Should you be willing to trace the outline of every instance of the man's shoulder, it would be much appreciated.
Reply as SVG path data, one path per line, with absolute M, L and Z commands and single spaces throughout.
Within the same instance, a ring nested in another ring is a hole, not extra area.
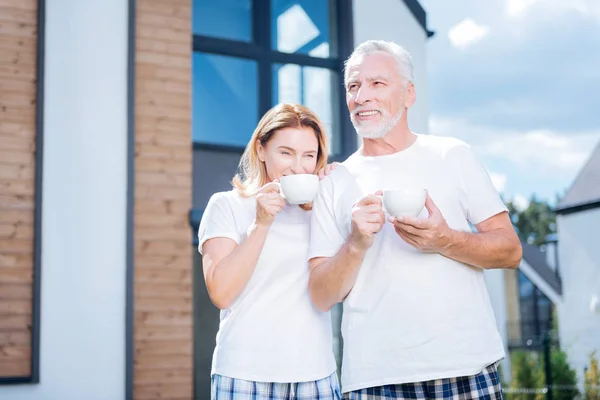
M 467 149 L 471 146 L 464 141 L 455 137 L 438 135 L 432 134 L 420 134 L 419 137 L 420 142 L 423 147 L 441 150 L 442 151 L 448 151 L 454 149 Z
M 346 160 L 335 166 L 337 167 L 321 180 L 321 188 L 327 190 L 331 190 L 347 185 L 348 182 L 352 180 L 352 175 L 349 169 L 348 160 Z
M 471 151 L 471 146 L 463 140 L 453 137 L 427 134 L 429 135 L 420 135 L 419 141 L 421 150 L 429 156 L 433 156 L 445 160 L 457 160 L 468 155 Z

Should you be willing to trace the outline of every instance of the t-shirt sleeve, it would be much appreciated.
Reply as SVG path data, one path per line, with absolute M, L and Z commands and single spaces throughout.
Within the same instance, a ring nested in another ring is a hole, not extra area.
M 470 146 L 465 144 L 460 147 L 459 157 L 460 155 L 460 174 L 462 178 L 462 186 L 468 221 L 475 225 L 495 215 L 508 210 L 495 187 L 486 169 L 480 160 L 479 160 Z
M 335 209 L 333 182 L 330 175 L 321 181 L 320 189 L 318 194 L 313 203 L 312 214 L 311 218 L 310 243 L 308 255 L 308 259 L 319 257 L 331 257 L 335 256 L 346 240 L 338 227 Z
M 198 231 L 198 250 L 202 255 L 202 246 L 207 240 L 218 237 L 230 238 L 239 244 L 241 238 L 235 224 L 235 219 L 231 205 L 224 193 L 216 193 L 211 197 L 203 214 Z

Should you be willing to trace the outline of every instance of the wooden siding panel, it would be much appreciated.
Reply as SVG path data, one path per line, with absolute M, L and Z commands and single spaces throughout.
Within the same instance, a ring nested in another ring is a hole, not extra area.
M 31 369 L 32 279 L 33 275 L 35 168 L 35 144 L 37 28 L 37 0 L 0 0 L 0 216 L 0 378 L 30 376 Z
M 191 87 L 191 0 L 137 0 L 136 24 L 135 165 L 134 248 L 135 255 L 134 370 L 134 399 L 191 399 L 193 395 L 192 249 L 188 215 L 192 202 Z

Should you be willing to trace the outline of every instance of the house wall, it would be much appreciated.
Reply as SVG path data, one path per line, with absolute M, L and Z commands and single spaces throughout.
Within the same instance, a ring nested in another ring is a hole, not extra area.
M 35 153 L 36 127 L 35 123 L 36 107 L 37 0 L 7 0 L 0 3 L 0 379 L 8 377 L 27 376 L 31 373 L 30 352 L 31 333 L 29 327 L 32 322 L 32 278 L 34 257 Z
M 162 398 L 175 399 L 190 399 L 193 393 L 192 264 L 191 233 L 188 222 L 188 213 L 192 206 L 191 94 L 191 64 L 192 44 L 191 21 L 191 0 L 137 0 L 135 148 L 135 209 L 134 213 L 135 269 L 135 324 L 134 399 Z
M 355 46 L 369 39 L 377 39 L 393 41 L 404 47 L 412 55 L 414 68 L 414 82 L 416 90 L 417 101 L 410 109 L 408 115 L 409 126 L 411 130 L 420 133 L 429 133 L 429 113 L 427 75 L 427 37 L 423 28 L 418 22 L 403 1 L 395 0 L 353 0 L 354 38 Z
M 518 270 L 504 270 L 505 294 L 506 301 L 507 333 L 507 337 L 509 341 L 513 340 L 519 342 L 522 335 L 520 321 L 521 323 L 520 303 L 518 277 Z
M 125 300 L 126 242 L 125 237 L 127 170 L 127 0 L 105 0 L 101 2 L 55 0 L 46 2 L 44 97 L 44 120 L 41 265 L 43 270 L 41 297 L 40 384 L 0 387 L 0 398 L 14 400 L 62 399 L 117 399 L 123 397 L 125 382 Z M 27 104 L 32 104 L 32 89 L 27 83 L 34 76 L 30 66 L 12 83 L 16 86 L 23 78 L 23 111 L 11 110 L 10 115 L 20 126 L 11 129 L 23 139 L 32 137 L 34 111 Z M 15 29 L 23 35 L 26 65 L 30 65 L 32 56 L 26 56 L 33 46 L 35 29 L 31 24 L 34 8 L 31 1 L 15 3 L 12 13 L 20 7 L 23 26 Z M 31 212 L 31 194 L 24 190 L 31 185 L 30 179 L 23 179 L 22 208 L 15 213 Z M 30 145 L 11 150 L 11 156 L 24 162 L 32 158 L 24 149 L 33 150 Z M 17 280 L 8 292 L 25 293 Z M 24 239 L 15 248 L 25 251 L 31 245 Z M 17 270 L 15 276 L 27 276 L 31 273 Z
M 561 272 L 563 289 L 563 302 L 558 306 L 559 334 L 562 348 L 567 352 L 571 365 L 576 371 L 582 383 L 584 368 L 589 365 L 589 354 L 595 350 L 600 356 L 600 313 L 591 313 L 590 304 L 593 294 L 600 296 L 600 253 L 598 249 L 598 237 L 597 230 L 600 225 L 600 208 L 566 215 L 557 216 L 559 267 Z
M 511 371 L 510 361 L 508 357 L 508 346 L 507 317 L 508 313 L 506 293 L 505 274 L 504 276 L 505 270 L 499 269 L 494 270 L 488 270 L 484 271 L 484 276 L 488 292 L 494 313 L 496 324 L 503 341 L 505 353 L 507 357 L 501 362 L 503 373 L 505 377 L 510 377 Z

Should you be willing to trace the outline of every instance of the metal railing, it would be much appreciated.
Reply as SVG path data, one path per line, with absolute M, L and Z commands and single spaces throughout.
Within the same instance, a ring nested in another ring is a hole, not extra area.
M 552 331 L 552 325 L 551 320 L 540 320 L 536 321 L 511 321 L 507 322 L 507 330 L 508 348 L 542 349 L 544 339 L 549 336 L 553 342 L 557 342 L 558 339 Z

